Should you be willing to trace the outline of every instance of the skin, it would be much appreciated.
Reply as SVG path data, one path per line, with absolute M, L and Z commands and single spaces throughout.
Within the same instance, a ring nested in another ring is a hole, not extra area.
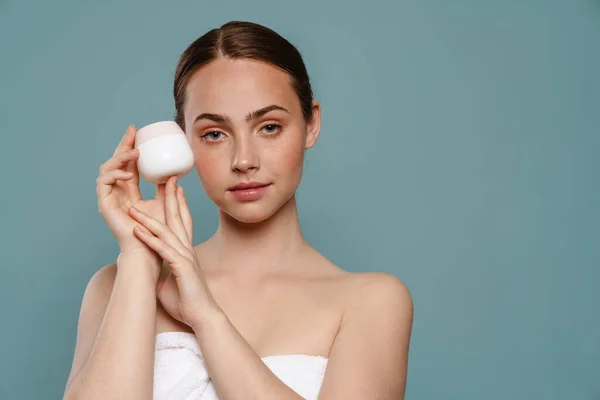
M 316 100 L 312 102 L 313 120 L 304 121 L 299 100 L 286 73 L 266 63 L 244 59 L 233 60 L 220 58 L 196 71 L 189 83 L 184 113 L 186 130 L 195 156 L 195 169 L 208 197 L 219 207 L 219 228 L 210 239 L 194 247 L 211 293 L 232 324 L 261 357 L 277 354 L 312 354 L 329 358 L 328 371 L 321 390 L 322 398 L 340 396 L 347 399 L 377 393 L 380 398 L 400 398 L 404 395 L 408 347 L 412 321 L 412 301 L 408 290 L 398 278 L 386 273 L 350 273 L 332 263 L 307 243 L 300 230 L 295 193 L 301 180 L 305 151 L 315 145 L 320 134 L 321 108 Z M 271 184 L 260 201 L 238 202 L 227 189 L 242 181 L 257 181 Z M 157 332 L 192 330 L 172 318 L 158 307 Z M 288 111 L 273 110 L 254 120 L 246 120 L 248 113 L 276 104 Z M 225 122 L 202 118 L 194 123 L 196 117 L 203 113 L 217 114 L 225 118 Z M 364 326 L 381 326 L 376 332 Z
M 309 245 L 302 235 L 298 219 L 295 192 L 301 180 L 305 150 L 315 145 L 320 131 L 320 104 L 313 100 L 313 120 L 308 122 L 303 119 L 299 100 L 292 88 L 287 73 L 264 63 L 247 60 L 232 60 L 220 58 L 196 72 L 188 84 L 188 95 L 184 113 L 186 130 L 195 158 L 195 169 L 208 196 L 219 208 L 219 228 L 211 238 L 195 248 L 211 292 L 230 320 L 261 355 L 297 352 L 327 356 L 340 323 L 344 302 L 331 297 L 332 289 L 340 291 L 340 283 L 347 281 L 352 275 L 330 262 Z M 241 181 L 256 181 L 271 184 L 260 200 L 249 202 L 237 201 L 227 189 Z M 159 311 L 157 331 L 191 330 Z M 273 110 L 254 120 L 246 121 L 248 113 L 274 104 L 288 111 Z M 207 118 L 194 122 L 195 118 L 202 113 L 219 114 L 230 121 L 217 122 Z M 277 295 L 277 305 L 268 300 Z M 303 328 L 308 318 L 314 323 Z M 271 329 L 277 320 L 278 330 Z
M 313 117 L 309 122 L 303 119 L 299 101 L 286 73 L 266 63 L 244 59 L 234 60 L 219 58 L 195 72 L 188 85 L 184 114 L 186 129 L 195 157 L 195 168 L 206 194 L 219 208 L 219 228 L 208 240 L 193 247 L 206 285 L 220 312 L 196 330 L 174 318 L 156 300 L 156 308 L 152 307 L 157 276 L 169 273 L 170 264 L 158 260 L 142 246 L 125 235 L 133 221 L 123 217 L 131 204 L 160 220 L 164 201 L 172 205 L 175 200 L 175 183 L 158 186 L 156 199 L 142 200 L 133 177 L 116 169 L 137 156 L 130 152 L 135 131 L 130 128 L 118 148 L 115 157 L 103 165 L 97 183 L 103 211 L 110 221 L 109 226 L 117 238 L 121 237 L 122 260 L 101 269 L 88 284 L 80 313 L 77 342 L 72 369 L 67 385 L 80 373 L 69 398 L 77 398 L 78 392 L 99 394 L 110 381 L 114 391 L 145 399 L 150 394 L 139 391 L 151 389 L 153 338 L 149 331 L 153 325 L 156 333 L 179 331 L 194 333 L 206 347 L 203 351 L 212 381 L 223 399 L 249 398 L 251 392 L 258 398 L 296 399 L 300 398 L 268 370 L 258 357 L 285 354 L 319 355 L 329 359 L 318 399 L 399 399 L 404 397 L 413 308 L 410 293 L 397 277 L 384 273 L 351 273 L 333 264 L 306 242 L 300 228 L 295 194 L 301 179 L 305 151 L 316 144 L 320 131 L 321 109 L 317 100 L 312 103 Z M 231 186 L 246 181 L 270 183 L 262 199 L 241 203 L 228 191 Z M 248 115 L 272 105 L 279 107 L 252 119 Z M 133 320 L 126 330 L 120 328 L 123 320 Z M 194 122 L 197 116 L 207 113 L 213 116 Z M 122 372 L 112 373 L 117 359 Z M 223 121 L 215 121 L 215 115 L 222 116 Z

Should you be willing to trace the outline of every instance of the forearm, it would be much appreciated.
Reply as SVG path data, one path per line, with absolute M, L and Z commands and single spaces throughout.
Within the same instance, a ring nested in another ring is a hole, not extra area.
M 260 357 L 231 323 L 223 312 L 214 312 L 212 316 L 206 318 L 195 331 L 198 340 L 201 345 L 204 361 L 211 380 L 221 400 L 252 400 L 256 399 L 299 400 L 303 398 L 281 381 L 265 364 Z
M 66 399 L 133 399 L 148 400 L 152 399 L 155 336 L 156 330 L 156 305 L 155 282 L 151 268 L 160 268 L 157 260 L 136 256 L 130 256 L 121 254 L 117 262 L 118 266 L 112 293 L 92 350 L 83 368 L 73 381 L 67 393 Z

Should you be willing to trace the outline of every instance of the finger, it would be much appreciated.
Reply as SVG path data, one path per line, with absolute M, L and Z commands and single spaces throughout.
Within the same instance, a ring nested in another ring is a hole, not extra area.
M 129 172 L 123 171 L 118 169 L 107 172 L 101 175 L 97 179 L 97 186 L 96 184 L 98 198 L 103 198 L 107 197 L 110 193 L 114 184 L 119 180 L 125 181 L 130 179 L 134 176 Z
M 191 259 L 190 251 L 168 226 L 134 207 L 129 207 L 129 214 L 145 228 L 168 245 L 179 253 L 188 258 Z
M 134 125 L 129 125 L 126 131 L 119 144 L 112 155 L 115 155 L 134 148 L 135 141 L 135 137 L 137 130 Z
M 180 270 L 180 266 L 189 261 L 179 252 L 163 240 L 142 227 L 136 226 L 133 230 L 134 234 L 147 245 L 172 266 L 172 270 Z
M 128 150 L 113 156 L 103 164 L 100 166 L 99 171 L 100 174 L 116 169 L 121 168 L 129 162 L 129 161 L 137 159 L 139 152 L 136 148 L 131 150 Z M 125 171 L 134 172 L 124 168 L 122 169 Z
M 159 183 L 161 184 L 156 184 L 156 192 L 155 199 L 160 200 L 164 200 L 165 196 L 166 187 L 166 183 Z
M 129 160 L 122 169 L 126 171 L 131 172 L 134 174 L 133 178 L 127 182 L 128 193 L 133 203 L 143 199 L 142 198 L 142 195 L 140 190 L 139 183 L 140 178 L 137 164 L 140 154 L 139 149 L 132 149 L 135 154 L 136 152 L 138 156 L 133 159 Z
M 131 201 L 135 202 L 142 199 L 142 195 L 139 186 L 139 174 L 137 170 L 137 162 L 136 158 L 128 160 L 122 169 L 133 173 L 135 175 L 126 184 L 127 191 Z M 137 133 L 137 129 L 134 125 L 130 125 L 127 129 L 119 144 L 113 153 L 113 157 L 127 152 L 134 149 L 135 141 L 135 137 Z M 110 169 L 117 168 L 121 168 L 121 166 L 114 167 L 113 165 L 110 165 Z M 101 165 L 101 173 L 109 169 L 103 169 Z M 137 153 L 139 156 L 139 151 L 135 151 L 131 153 Z
M 130 197 L 133 203 L 138 202 L 136 201 L 142 200 L 143 196 L 142 196 L 139 184 L 139 173 L 137 165 L 137 159 L 129 161 L 123 169 L 124 170 L 133 174 L 132 179 L 128 180 L 127 183 L 128 194 Z
M 130 150 L 127 150 L 112 157 L 106 162 L 100 166 L 99 170 L 101 175 L 112 170 L 119 169 L 133 174 L 131 178 L 127 179 L 126 186 L 127 192 L 132 202 L 140 201 L 142 197 L 139 187 L 139 180 L 136 163 L 137 159 L 139 156 L 139 150 L 135 149 Z
M 177 176 L 168 178 L 166 190 L 165 210 L 167 226 L 176 234 L 182 243 L 189 245 L 189 237 L 184 225 L 181 217 L 177 195 Z
M 179 204 L 180 215 L 189 238 L 189 243 L 193 245 L 193 220 L 187 202 L 184 191 L 183 186 L 179 186 L 177 192 L 177 197 Z

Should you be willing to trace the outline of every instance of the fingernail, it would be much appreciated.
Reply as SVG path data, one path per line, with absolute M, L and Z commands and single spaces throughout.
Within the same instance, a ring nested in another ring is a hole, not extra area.
M 135 213 L 140 211 L 136 208 L 137 207 L 132 206 L 131 205 L 130 210 L 134 212 Z

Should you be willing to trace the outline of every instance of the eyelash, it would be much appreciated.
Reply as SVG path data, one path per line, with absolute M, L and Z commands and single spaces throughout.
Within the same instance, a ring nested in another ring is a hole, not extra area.
M 272 124 L 267 124 L 263 126 L 262 130 L 267 127 L 274 127 L 278 130 L 274 133 L 270 133 L 266 135 L 269 136 L 277 136 L 280 132 L 282 127 L 280 124 L 270 123 Z M 217 133 L 222 134 L 222 132 L 218 131 L 209 131 L 202 135 L 201 134 L 201 139 L 206 140 L 204 141 L 215 142 L 219 140 L 207 140 L 206 137 L 213 133 Z

